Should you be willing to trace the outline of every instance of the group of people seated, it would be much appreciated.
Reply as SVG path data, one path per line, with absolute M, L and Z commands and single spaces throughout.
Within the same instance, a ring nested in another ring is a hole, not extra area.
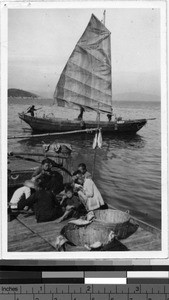
M 42 161 L 41 166 L 36 169 L 32 176 L 31 180 L 25 181 L 24 186 L 15 191 L 11 199 L 9 204 L 12 209 L 31 211 L 35 214 L 36 219 L 38 223 L 56 220 L 58 223 L 69 217 L 78 218 L 85 215 L 89 212 L 92 212 L 104 205 L 103 199 L 98 189 L 93 181 L 90 173 L 88 172 L 85 164 L 81 163 L 78 168 L 72 175 L 71 182 L 63 185 L 63 176 L 53 168 L 54 162 L 47 158 Z

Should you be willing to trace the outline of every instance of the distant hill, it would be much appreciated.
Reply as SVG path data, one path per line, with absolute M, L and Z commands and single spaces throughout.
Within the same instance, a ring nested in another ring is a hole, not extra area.
M 122 94 L 117 94 L 113 96 L 113 100 L 118 101 L 147 101 L 152 101 L 156 102 L 160 101 L 160 96 L 148 94 L 140 93 L 120 93 Z
M 14 88 L 12 89 L 8 89 L 8 97 L 28 97 L 26 98 L 30 97 L 32 98 L 36 98 L 38 97 L 37 95 L 23 90 L 18 89 L 14 89 Z

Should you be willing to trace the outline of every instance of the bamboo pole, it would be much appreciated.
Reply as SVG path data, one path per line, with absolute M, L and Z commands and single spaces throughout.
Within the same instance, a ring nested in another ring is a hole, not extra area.
M 15 158 L 27 161 L 29 161 L 41 164 L 41 161 L 30 158 L 22 157 L 25 156 L 45 156 L 41 154 L 21 153 L 23 152 L 12 152 L 11 154 L 7 154 L 10 156 L 7 158 L 11 159 L 9 158 Z M 65 172 L 70 176 L 71 176 L 71 172 L 64 167 L 64 166 L 59 164 L 55 162 L 54 163 L 53 167 L 55 167 L 59 169 L 60 169 Z M 66 157 L 65 157 L 61 157 L 59 158 L 66 159 Z M 52 157 L 56 158 L 57 157 L 53 155 Z M 50 157 L 52 156 L 48 156 L 46 157 Z M 21 156 L 22 155 L 24 156 Z
M 11 136 L 7 138 L 10 139 L 23 139 L 34 138 L 48 136 L 56 136 L 65 135 L 79 133 L 90 133 L 94 131 L 96 131 L 99 129 L 95 128 L 89 128 L 91 129 L 77 130 L 64 132 L 48 133 L 43 134 L 39 134 L 28 136 Z
M 12 152 L 14 151 L 8 153 L 9 158 L 10 157 L 13 157 L 17 155 L 30 156 L 32 157 L 33 156 L 37 157 L 36 156 L 42 157 L 40 156 L 44 157 L 45 154 L 47 157 L 60 158 L 65 159 L 63 158 L 67 159 L 67 156 L 61 156 L 57 154 L 53 155 L 55 154 L 45 153 L 46 154 L 41 153 L 37 153 L 23 152 Z

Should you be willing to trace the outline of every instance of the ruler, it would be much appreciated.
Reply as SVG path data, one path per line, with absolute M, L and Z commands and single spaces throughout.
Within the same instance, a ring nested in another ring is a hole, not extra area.
M 5 284 L 0 286 L 0 300 L 169 300 L 169 284 L 119 284 L 115 285 L 109 284 L 90 285 L 86 284 L 33 284 L 9 285 Z

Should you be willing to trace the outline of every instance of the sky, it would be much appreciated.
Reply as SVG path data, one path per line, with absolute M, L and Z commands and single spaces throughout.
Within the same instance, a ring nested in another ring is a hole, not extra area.
M 43 97 L 53 97 L 54 90 L 60 75 L 70 55 L 78 40 L 84 31 L 93 12 L 100 21 L 103 17 L 103 9 L 10 9 L 8 17 L 8 87 L 21 89 L 33 92 Z M 114 99 L 122 97 L 126 94 L 134 93 L 149 94 L 156 96 L 160 96 L 160 10 L 157 8 L 113 8 L 111 9 L 106 9 L 106 26 L 111 32 L 112 79 L 112 90 Z

